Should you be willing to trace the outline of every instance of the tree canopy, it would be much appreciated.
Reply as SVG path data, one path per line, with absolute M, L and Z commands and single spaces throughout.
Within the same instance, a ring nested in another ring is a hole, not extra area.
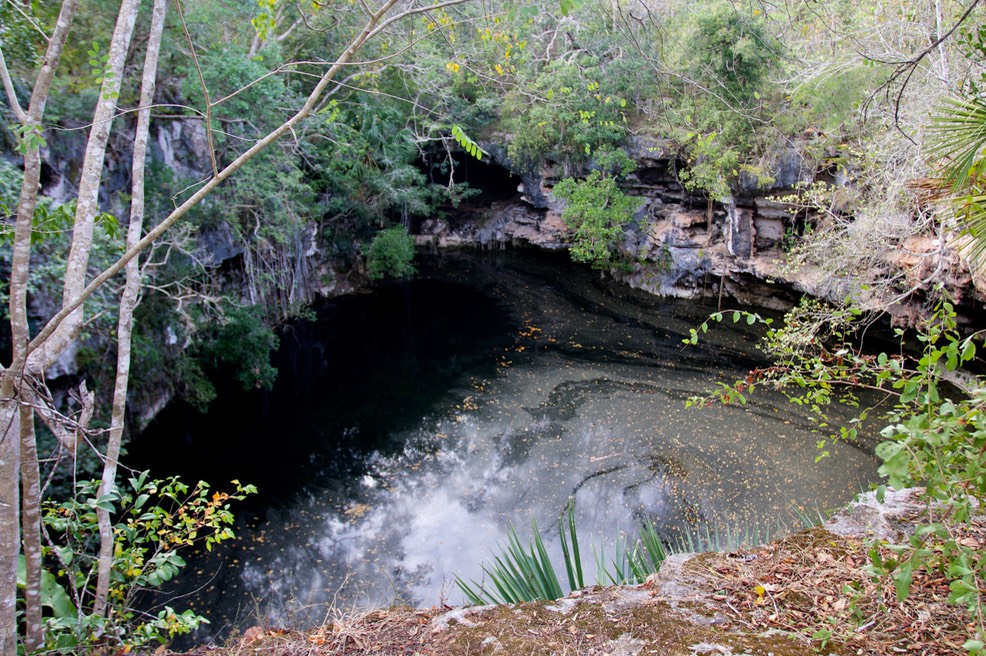
M 709 209 L 749 183 L 772 179 L 771 153 L 790 147 L 824 180 L 792 191 L 789 206 L 811 212 L 813 230 L 790 252 L 793 265 L 820 266 L 865 296 L 859 273 L 916 233 L 945 238 L 966 226 L 981 245 L 984 233 L 982 192 L 984 28 L 977 1 L 934 0 L 801 2 L 622 0 L 292 2 L 281 0 L 136 1 L 0 2 L 0 60 L 5 126 L 0 132 L 0 265 L 8 282 L 3 290 L 10 327 L 0 387 L 0 653 L 32 652 L 92 639 L 149 640 L 190 625 L 147 622 L 142 634 L 115 596 L 113 511 L 140 498 L 143 479 L 120 493 L 116 471 L 129 398 L 159 387 L 205 407 L 214 369 L 230 365 L 244 386 L 272 384 L 273 325 L 301 309 L 332 273 L 327 261 L 361 271 L 367 255 L 370 277 L 411 275 L 413 244 L 403 225 L 447 210 L 469 193 L 455 178 L 455 168 L 495 143 L 499 162 L 518 175 L 546 172 L 572 233 L 571 255 L 604 269 L 621 265 L 617 252 L 640 204 L 619 186 L 630 170 L 626 149 L 644 137 L 673 143 L 676 181 L 707 198 Z M 43 424 L 60 459 L 79 465 L 88 440 L 98 447 L 100 485 L 64 507 L 91 522 L 60 529 L 98 534 L 91 580 L 71 587 L 75 622 L 42 611 L 67 607 L 49 570 L 73 556 L 43 541 L 38 443 Z M 90 383 L 59 405 L 50 392 L 45 373 L 94 333 L 118 348 L 111 358 L 82 350 Z M 949 212 L 917 202 L 908 183 L 929 179 L 955 197 Z M 886 270 L 878 281 L 890 295 L 911 293 L 899 271 Z M 235 269 L 236 282 L 211 258 L 220 250 Z M 162 580 L 149 569 L 138 585 Z M 851 195 L 851 213 L 833 199 Z

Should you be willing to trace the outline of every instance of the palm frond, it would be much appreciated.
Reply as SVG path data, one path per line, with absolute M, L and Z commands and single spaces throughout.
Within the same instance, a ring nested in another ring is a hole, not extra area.
M 957 193 L 962 193 L 979 178 L 986 146 L 986 103 L 976 98 L 963 99 L 947 98 L 931 118 L 931 146 L 928 153 L 944 161 L 941 171 L 942 179 Z
M 978 98 L 945 99 L 932 118 L 929 154 L 943 161 L 940 171 L 942 186 L 951 190 L 952 196 L 950 200 L 953 210 L 963 229 L 970 235 L 972 242 L 968 251 L 972 259 L 982 262 L 986 249 L 986 179 L 983 172 L 986 167 L 986 103 Z

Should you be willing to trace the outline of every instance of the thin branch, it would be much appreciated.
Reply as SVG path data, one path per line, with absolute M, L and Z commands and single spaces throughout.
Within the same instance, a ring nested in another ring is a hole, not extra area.
M 189 46 L 190 56 L 198 76 L 203 94 L 206 107 L 205 114 L 205 126 L 210 158 L 214 177 L 219 175 L 213 136 L 211 116 L 213 106 L 211 102 L 207 86 L 197 58 L 195 47 L 184 17 L 181 0 L 175 0 L 178 16 L 185 36 Z
M 890 88 L 901 76 L 906 75 L 895 97 L 894 110 L 894 123 L 896 128 L 907 140 L 916 145 L 916 142 L 900 127 L 900 110 L 904 93 L 913 75 L 921 61 L 952 35 L 966 20 L 982 0 L 973 0 L 950 29 L 933 40 L 927 47 L 906 61 L 882 61 L 873 57 L 865 57 L 871 61 L 884 64 L 899 64 L 898 68 L 890 75 L 878 89 L 873 92 L 864 104 L 868 104 L 881 89 L 885 89 L 889 97 Z
M 4 57 L 2 47 L 0 47 L 0 76 L 2 79 L 5 91 L 8 98 L 8 102 L 16 117 L 19 123 L 23 125 L 27 125 L 29 120 L 28 116 L 19 103 L 13 85 Z
M 448 0 L 425 7 L 411 8 L 385 19 L 385 15 L 399 0 L 386 0 L 377 12 L 371 16 L 362 30 L 319 81 L 300 110 L 286 122 L 256 143 L 213 177 L 194 194 L 174 210 L 132 248 L 128 249 L 117 261 L 98 275 L 74 298 L 65 302 L 61 310 L 52 317 L 30 343 L 27 350 L 29 355 L 43 349 L 47 341 L 69 315 L 80 306 L 99 288 L 123 269 L 127 263 L 162 235 L 193 207 L 258 153 L 264 150 L 309 115 L 320 97 L 339 71 L 351 61 L 355 53 L 369 40 L 394 23 L 430 10 L 461 4 L 467 0 Z
M 28 22 L 29 22 L 42 37 L 45 41 L 50 43 L 52 37 L 46 34 L 40 25 L 35 21 L 34 17 L 25 12 L 18 4 L 12 0 L 8 4 L 24 18 Z

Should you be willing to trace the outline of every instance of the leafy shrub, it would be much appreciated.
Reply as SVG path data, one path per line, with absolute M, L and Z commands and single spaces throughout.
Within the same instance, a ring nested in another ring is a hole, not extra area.
M 982 602 L 986 589 L 986 554 L 962 534 L 961 525 L 974 521 L 974 513 L 982 511 L 986 498 L 986 381 L 980 376 L 969 377 L 960 390 L 945 384 L 945 375 L 976 359 L 975 335 L 963 337 L 957 332 L 954 309 L 950 301 L 942 298 L 916 338 L 924 347 L 915 361 L 896 353 L 866 354 L 852 342 L 857 329 L 866 325 L 861 311 L 855 308 L 829 308 L 816 301 L 806 300 L 786 316 L 784 326 L 768 329 L 765 345 L 775 364 L 752 372 L 746 380 L 721 386 L 706 398 L 691 400 L 703 405 L 714 400 L 744 403 L 757 384 L 780 388 L 792 402 L 803 406 L 827 425 L 823 408 L 834 400 L 858 406 L 857 389 L 872 389 L 897 398 L 881 436 L 885 439 L 875 449 L 883 463 L 878 470 L 894 488 L 920 486 L 928 504 L 925 522 L 905 544 L 874 544 L 868 572 L 892 583 L 899 602 L 907 599 L 915 572 L 922 568 L 936 571 L 950 580 L 948 601 L 965 607 L 975 621 L 969 625 L 972 634 L 964 647 L 972 653 L 985 654 L 986 637 L 982 629 L 986 615 Z M 762 321 L 758 315 L 742 312 L 716 313 L 685 341 L 695 343 L 711 322 L 720 322 L 728 317 L 753 323 Z M 868 414 L 864 409 L 832 439 L 854 439 L 858 425 Z M 880 555 L 883 546 L 896 554 L 892 559 Z
M 534 168 L 550 156 L 568 164 L 583 164 L 598 149 L 613 149 L 621 144 L 627 133 L 625 113 L 629 104 L 616 86 L 617 79 L 606 76 L 606 69 L 595 57 L 583 55 L 570 61 L 551 61 L 531 83 L 531 90 L 522 84 L 524 91 L 508 94 L 505 99 L 503 112 L 512 135 L 507 153 L 516 171 Z
M 407 232 L 403 226 L 394 226 L 377 233 L 370 246 L 368 254 L 368 273 L 371 278 L 377 280 L 389 277 L 401 279 L 413 276 L 415 272 L 415 268 L 413 264 L 414 250 L 414 239 Z
M 221 321 L 205 339 L 202 349 L 206 360 L 217 366 L 220 362 L 233 366 L 235 379 L 242 384 L 244 389 L 258 388 L 271 389 L 278 371 L 270 362 L 270 354 L 279 347 L 279 340 L 273 329 L 266 324 L 262 314 L 263 310 L 255 306 L 243 307 L 234 306 L 226 310 Z
M 753 100 L 770 71 L 779 62 L 780 48 L 766 28 L 764 19 L 745 15 L 742 11 L 732 5 L 720 5 L 695 14 L 690 38 L 686 42 L 686 62 L 694 79 L 701 81 L 705 86 L 722 95 L 727 102 L 744 104 Z
M 173 578 L 186 564 L 178 551 L 197 544 L 212 550 L 213 546 L 233 537 L 230 501 L 241 500 L 256 491 L 254 487 L 234 481 L 235 491 L 210 493 L 210 487 L 201 481 L 192 488 L 174 477 L 163 480 L 149 480 L 147 471 L 129 478 L 125 487 L 105 496 L 98 496 L 100 480 L 79 483 L 75 496 L 66 501 L 45 503 L 42 520 L 51 543 L 43 550 L 46 568 L 42 575 L 42 603 L 46 608 L 46 648 L 54 652 L 79 653 L 99 642 L 125 645 L 125 651 L 153 642 L 163 643 L 169 638 L 191 631 L 207 620 L 189 610 L 178 612 L 169 607 L 152 616 L 135 609 L 136 595 Z M 109 590 L 109 610 L 105 618 L 93 612 L 99 541 L 97 508 L 115 513 L 112 577 Z
M 598 171 L 593 171 L 586 179 L 579 181 L 569 178 L 560 181 L 553 189 L 553 194 L 567 202 L 562 215 L 566 224 L 575 231 L 570 253 L 573 260 L 592 264 L 593 268 L 606 268 L 612 264 L 617 246 L 623 237 L 623 229 L 632 219 L 640 204 L 640 200 L 624 194 L 617 185 L 615 178 L 603 175 Z

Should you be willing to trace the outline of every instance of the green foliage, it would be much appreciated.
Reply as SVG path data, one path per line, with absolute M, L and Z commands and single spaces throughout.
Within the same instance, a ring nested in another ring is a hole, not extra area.
M 851 343 L 865 319 L 856 308 L 833 309 L 808 300 L 786 316 L 784 326 L 769 330 L 764 345 L 776 362 L 771 367 L 755 370 L 744 381 L 722 386 L 706 398 L 691 401 L 702 405 L 714 400 L 743 403 L 757 384 L 767 384 L 782 390 L 792 402 L 810 409 L 827 426 L 823 408 L 836 400 L 858 407 L 857 390 L 870 389 L 896 397 L 896 403 L 881 434 L 884 439 L 875 449 L 883 463 L 878 470 L 894 488 L 921 486 L 929 505 L 926 520 L 906 543 L 873 545 L 869 573 L 892 582 L 898 601 L 906 600 L 915 572 L 922 568 L 940 572 L 950 580 L 948 601 L 965 607 L 976 621 L 969 626 L 981 627 L 986 619 L 981 601 L 986 589 L 986 555 L 963 537 L 962 528 L 986 502 L 986 383 L 981 376 L 971 377 L 960 392 L 944 384 L 945 376 L 976 359 L 977 346 L 973 336 L 962 337 L 957 330 L 952 302 L 942 298 L 917 337 L 923 348 L 916 361 L 894 353 L 867 354 Z M 868 411 L 864 410 L 839 430 L 838 439 L 854 439 Z M 713 314 L 709 320 L 719 322 L 731 314 L 734 321 L 760 322 L 758 315 L 735 312 Z M 966 648 L 971 652 L 981 652 L 982 628 L 975 628 Z M 708 327 L 707 321 L 685 341 L 693 344 Z M 895 556 L 883 557 L 881 548 L 889 549 Z
M 330 103 L 323 114 L 320 129 L 328 140 L 322 143 L 305 145 L 306 158 L 310 163 L 307 175 L 312 188 L 324 201 L 323 210 L 328 217 L 347 220 L 343 226 L 351 238 L 366 232 L 373 223 L 381 225 L 411 216 L 429 215 L 441 197 L 441 187 L 429 184 L 426 176 L 414 163 L 419 153 L 414 141 L 414 135 L 405 125 L 406 118 L 402 110 L 371 96 L 366 96 L 343 103 Z M 333 225 L 333 238 L 338 235 L 339 223 Z
M 507 529 L 508 543 L 506 547 L 500 546 L 501 556 L 495 556 L 493 563 L 488 569 L 484 564 L 483 571 L 495 588 L 495 592 L 486 585 L 473 582 L 472 586 L 457 578 L 457 584 L 472 604 L 491 603 L 495 604 L 518 603 L 536 600 L 552 600 L 561 598 L 563 594 L 559 580 L 547 552 L 536 523 L 532 520 L 533 542 L 525 549 L 512 525 Z
M 76 203 L 75 199 L 59 205 L 49 198 L 43 196 L 38 198 L 33 217 L 31 240 L 35 255 L 28 277 L 28 292 L 40 298 L 56 298 L 60 296 L 66 270 L 68 250 Z M 116 216 L 99 212 L 95 217 L 94 245 L 90 258 L 90 267 L 101 269 L 108 266 L 118 258 L 123 249 L 123 241 Z M 119 302 L 117 295 L 110 289 L 100 288 L 91 298 L 87 305 L 87 311 L 92 319 L 85 324 L 80 336 L 83 343 L 98 334 L 112 334 L 115 324 L 113 317 Z M 10 171 L 10 164 L 0 164 L 0 210 L 15 212 L 22 175 L 20 171 Z M 14 225 L 0 223 L 0 262 L 9 267 L 14 234 Z M 0 296 L 4 317 L 9 310 L 7 305 L 9 280 L 3 279 L 0 283 Z M 98 378 L 104 365 L 109 366 L 99 354 L 91 371 L 94 378 Z
M 625 535 L 618 536 L 615 548 L 615 558 L 607 569 L 600 553 L 598 569 L 612 585 L 642 583 L 650 575 L 658 572 L 667 556 L 667 552 L 654 526 L 649 520 L 645 520 L 639 531 L 637 538 L 631 545 Z
M 235 306 L 228 302 L 217 309 L 197 304 L 183 312 L 178 312 L 169 296 L 149 290 L 135 312 L 135 327 L 132 350 L 131 398 L 147 402 L 167 389 L 204 414 L 217 395 L 216 381 L 234 379 L 244 390 L 272 388 L 278 372 L 270 361 L 272 353 L 279 347 L 279 339 L 270 324 L 266 309 L 260 306 Z
M 258 37 L 262 40 L 266 40 L 270 31 L 276 27 L 277 0 L 257 0 L 258 13 L 251 19 L 251 24 L 254 28 Z
M 500 555 L 494 557 L 493 564 L 483 566 L 484 577 L 488 582 L 467 582 L 457 577 L 456 582 L 470 603 L 479 605 L 487 603 L 500 604 L 518 603 L 537 600 L 555 600 L 565 595 L 561 582 L 551 561 L 536 522 L 532 519 L 533 541 L 525 547 L 512 526 L 508 528 L 508 545 L 499 545 Z M 637 539 L 631 543 L 625 536 L 619 536 L 616 543 L 614 561 L 607 563 L 601 549 L 598 555 L 598 580 L 614 584 L 639 583 L 658 571 L 667 555 L 656 531 L 650 522 L 645 522 Z M 558 531 L 569 587 L 573 591 L 586 587 L 582 568 L 574 501 L 570 499 L 565 513 L 558 521 Z
M 218 322 L 203 338 L 200 347 L 204 361 L 215 367 L 222 363 L 232 367 L 235 379 L 246 389 L 256 388 L 271 389 L 278 371 L 270 363 L 270 354 L 279 347 L 279 338 L 264 320 L 263 308 L 252 306 L 243 307 L 233 306 L 227 308 Z
M 617 247 L 623 237 L 623 229 L 632 219 L 640 204 L 640 200 L 622 193 L 613 177 L 603 175 L 598 171 L 593 171 L 586 179 L 579 181 L 569 178 L 560 181 L 553 189 L 553 194 L 567 202 L 562 216 L 566 224 L 575 231 L 570 252 L 573 260 L 592 264 L 593 268 L 605 268 L 613 264 Z
M 246 53 L 230 48 L 217 47 L 200 58 L 201 71 L 213 103 L 220 103 L 215 107 L 213 116 L 220 136 L 234 127 L 222 120 L 235 121 L 238 126 L 253 126 L 254 130 L 261 130 L 264 124 L 251 119 L 277 119 L 272 114 L 287 101 L 287 91 L 280 77 L 267 76 L 268 70 L 262 62 L 246 57 Z M 189 69 L 184 75 L 183 91 L 190 104 L 204 113 L 205 101 L 197 72 Z M 258 116 L 258 108 L 263 108 L 263 113 Z
M 592 159 L 593 168 L 598 170 L 604 175 L 620 178 L 633 172 L 637 167 L 636 161 L 631 158 L 627 155 L 626 151 L 621 148 L 612 149 L 608 148 L 604 148 L 594 152 Z
M 416 271 L 413 264 L 414 252 L 414 239 L 403 226 L 395 226 L 378 232 L 371 243 L 367 257 L 368 274 L 371 278 L 377 280 L 389 277 L 401 279 L 412 277 Z
M 80 483 L 74 496 L 66 501 L 45 503 L 42 519 L 51 543 L 44 549 L 45 569 L 42 576 L 42 602 L 49 610 L 45 626 L 46 647 L 53 652 L 74 653 L 90 649 L 99 642 L 138 647 L 189 632 L 207 620 L 188 610 L 178 613 L 169 607 L 155 615 L 147 615 L 133 608 L 136 596 L 173 578 L 186 563 L 178 551 L 198 544 L 211 551 L 214 545 L 233 537 L 230 501 L 243 499 L 256 488 L 233 481 L 235 492 L 211 492 L 204 482 L 191 488 L 176 478 L 149 481 L 147 472 L 129 478 L 125 487 L 99 497 L 99 480 Z M 98 547 L 97 508 L 115 514 L 113 532 L 115 544 L 109 593 L 110 611 L 105 618 L 93 613 Z
M 964 227 L 974 239 L 973 252 L 979 258 L 986 252 L 986 187 L 983 183 L 983 171 L 986 166 L 986 102 L 977 96 L 960 99 L 946 99 L 932 118 L 932 143 L 930 151 L 933 156 L 944 162 L 940 170 L 943 185 L 952 193 L 952 204 Z
M 678 176 L 686 189 L 706 191 L 712 199 L 722 202 L 730 196 L 729 180 L 737 178 L 741 158 L 740 154 L 736 149 L 726 146 L 716 139 L 717 134 L 713 132 L 706 135 L 688 134 L 684 145 L 689 148 L 688 167 L 678 172 Z
M 963 82 L 961 92 L 966 97 L 982 97 L 986 91 L 986 70 L 983 66 L 986 61 L 986 24 L 976 20 L 971 26 L 964 26 L 959 32 L 959 39 L 960 49 L 966 58 L 975 66 L 974 71 L 978 71 L 978 76 L 973 75 Z
M 0 158 L 0 212 L 5 217 L 13 216 L 16 212 L 24 173 L 4 158 Z M 2 234 L 13 234 L 9 227 L 5 225 Z
M 7 65 L 13 69 L 31 69 L 41 56 L 47 44 L 45 34 L 49 33 L 59 7 L 58 3 L 43 2 L 42 0 L 30 0 L 26 2 L 20 2 L 16 7 L 11 3 L 0 3 L 0 39 Z
M 692 19 L 693 23 L 690 37 L 686 44 L 687 61 L 694 78 L 704 83 L 715 93 L 723 97 L 726 102 L 745 105 L 755 99 L 769 72 L 778 63 L 780 51 L 779 46 L 766 29 L 765 21 L 762 16 L 747 15 L 738 6 L 719 4 L 696 13 Z
M 780 62 L 781 47 L 771 35 L 761 11 L 755 10 L 751 15 L 739 6 L 716 3 L 706 3 L 685 14 L 678 29 L 680 46 L 670 53 L 667 64 L 680 76 L 672 84 L 668 100 L 669 135 L 681 145 L 689 168 L 676 172 L 687 189 L 705 191 L 714 200 L 723 200 L 730 195 L 730 186 L 744 171 L 754 174 L 763 184 L 768 176 L 752 164 L 778 140 L 773 121 L 788 101 L 780 88 L 771 84 L 769 78 Z
M 617 84 L 620 80 L 607 77 L 598 59 L 587 54 L 581 54 L 566 61 L 551 61 L 524 90 L 510 93 L 504 98 L 504 113 L 507 119 L 507 126 L 513 135 L 508 147 L 508 154 L 516 170 L 530 169 L 550 157 L 566 163 L 579 164 L 586 161 L 598 149 L 612 149 L 620 146 L 627 132 L 626 121 L 627 101 Z
M 109 53 L 101 54 L 100 50 L 99 42 L 93 41 L 90 49 L 87 53 L 89 58 L 88 63 L 91 68 L 91 74 L 94 84 L 98 85 L 102 85 L 106 82 L 112 82 L 113 78 L 113 71 L 108 67 L 109 57 Z M 113 92 L 104 97 L 104 99 L 115 99 L 119 97 L 119 92 Z
M 482 160 L 482 156 L 484 152 L 462 129 L 459 125 L 453 125 L 451 129 L 451 134 L 458 144 L 469 154 L 478 160 Z
M 852 122 L 854 115 L 862 106 L 873 88 L 877 86 L 881 72 L 876 67 L 860 65 L 839 70 L 830 75 L 811 80 L 799 86 L 792 94 L 792 106 L 794 110 L 778 124 L 781 128 L 787 127 L 787 132 L 795 135 L 797 128 L 819 130 L 825 133 L 836 132 L 844 129 Z M 799 125 L 789 125 L 793 121 Z
M 38 125 L 34 124 L 16 125 L 12 127 L 17 140 L 16 150 L 24 156 L 32 150 L 44 148 L 47 144 Z

